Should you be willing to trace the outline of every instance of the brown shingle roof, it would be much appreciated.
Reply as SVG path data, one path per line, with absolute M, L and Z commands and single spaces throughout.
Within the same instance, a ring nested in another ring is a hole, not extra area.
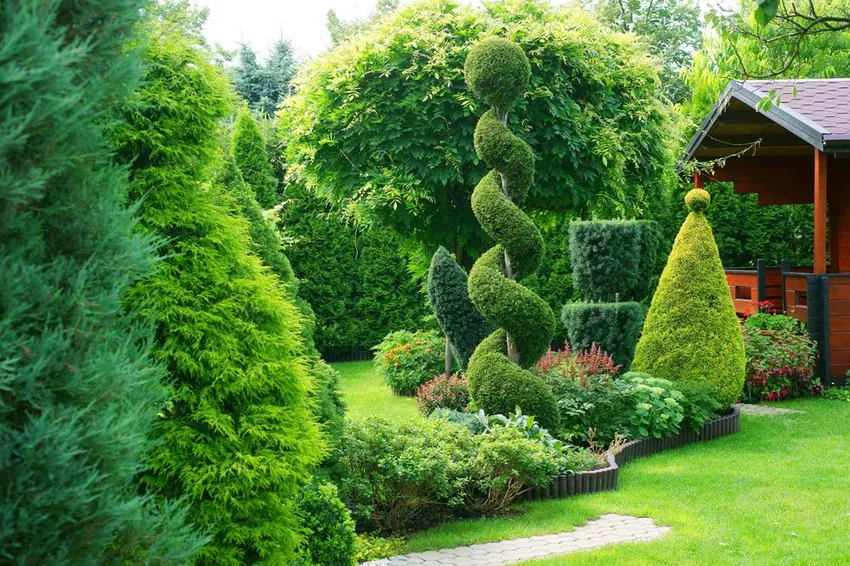
M 730 81 L 720 98 L 706 117 L 688 144 L 679 162 L 679 166 L 692 159 L 708 138 L 715 140 L 709 133 L 722 118 L 728 106 L 733 103 L 749 107 L 760 119 L 754 119 L 753 124 L 762 123 L 765 118 L 810 146 L 829 153 L 850 153 L 850 78 L 835 79 L 810 79 L 762 81 Z M 768 96 L 771 90 L 775 90 L 782 103 L 763 108 L 760 101 Z
M 834 79 L 783 80 L 765 81 L 741 81 L 742 86 L 754 92 L 759 90 L 766 95 L 772 90 L 776 90 L 782 105 L 793 110 L 820 126 L 830 134 L 850 134 L 850 78 Z M 793 94 L 796 87 L 796 96 Z

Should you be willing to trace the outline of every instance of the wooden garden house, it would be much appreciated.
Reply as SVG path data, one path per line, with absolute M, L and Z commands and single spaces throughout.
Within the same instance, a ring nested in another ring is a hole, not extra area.
M 760 259 L 754 269 L 727 269 L 727 279 L 736 309 L 740 314 L 757 311 L 759 302 L 769 301 L 776 307 L 806 322 L 810 333 L 820 344 L 818 375 L 841 379 L 850 368 L 850 79 L 813 80 L 731 81 L 688 145 L 681 161 L 718 162 L 711 173 L 695 174 L 693 183 L 700 188 L 706 180 L 732 182 L 736 193 L 757 193 L 759 205 L 814 204 L 814 260 L 812 266 L 768 266 Z M 758 111 L 759 104 L 774 89 L 782 103 Z

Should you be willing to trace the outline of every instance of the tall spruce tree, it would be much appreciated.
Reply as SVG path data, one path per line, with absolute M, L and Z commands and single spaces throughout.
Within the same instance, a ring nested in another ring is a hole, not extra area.
M 220 122 L 231 109 L 231 94 L 226 81 L 197 40 L 183 32 L 188 17 L 154 20 L 152 38 L 145 50 L 145 86 L 126 106 L 128 126 L 117 131 L 116 140 L 131 170 L 132 196 L 139 201 L 143 228 L 162 240 L 157 271 L 131 289 L 130 301 L 155 317 L 157 328 L 156 354 L 167 367 L 173 383 L 170 401 L 162 413 L 162 431 L 143 482 L 150 489 L 162 495 L 186 496 L 191 502 L 190 519 L 212 532 L 212 541 L 199 556 L 200 564 L 237 565 L 257 563 L 290 564 L 301 533 L 292 500 L 324 453 L 317 425 L 310 414 L 307 401 L 310 386 L 300 345 L 301 317 L 277 277 L 267 271 L 250 251 L 249 228 L 232 197 L 209 180 L 217 153 Z
M 253 190 L 260 206 L 267 209 L 277 205 L 277 197 L 276 193 L 277 183 L 266 149 L 266 141 L 260 128 L 250 111 L 245 106 L 238 111 L 234 127 L 233 140 L 233 151 L 237 166 L 244 180 Z
M 185 513 L 171 505 L 160 509 L 134 489 L 134 477 L 142 470 L 156 416 L 164 401 L 161 368 L 150 358 L 151 325 L 136 312 L 121 307 L 127 287 L 151 270 L 155 251 L 151 239 L 136 232 L 135 210 L 127 207 L 127 173 L 114 163 L 105 130 L 115 126 L 114 103 L 135 84 L 138 56 L 129 48 L 144 2 L 136 0 L 89 0 L 61 1 L 25 0 L 5 3 L 0 11 L 0 278 L 0 564 L 33 564 L 182 563 L 189 559 L 202 542 L 183 523 Z

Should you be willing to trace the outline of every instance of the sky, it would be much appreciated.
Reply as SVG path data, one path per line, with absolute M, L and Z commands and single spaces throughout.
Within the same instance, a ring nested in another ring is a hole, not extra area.
M 213 44 L 218 43 L 226 49 L 234 49 L 241 43 L 248 43 L 263 60 L 272 44 L 279 38 L 290 39 L 295 47 L 297 56 L 303 59 L 313 58 L 330 46 L 330 39 L 325 26 L 327 12 L 332 9 L 344 20 L 361 19 L 369 15 L 376 4 L 376 0 L 191 0 L 196 6 L 209 8 L 209 17 L 204 30 L 207 39 Z M 701 4 L 706 5 L 718 0 L 702 0 Z M 560 4 L 567 0 L 551 0 L 551 4 Z M 730 0 L 719 0 L 726 5 Z M 463 0 L 473 3 L 481 0 Z
M 209 16 L 204 31 L 207 38 L 211 43 L 218 43 L 227 49 L 233 49 L 243 42 L 249 44 L 263 59 L 272 44 L 281 37 L 291 40 L 299 57 L 312 58 L 330 46 L 330 39 L 325 27 L 326 14 L 332 8 L 344 20 L 365 18 L 371 12 L 377 0 L 191 0 L 196 6 L 209 8 Z

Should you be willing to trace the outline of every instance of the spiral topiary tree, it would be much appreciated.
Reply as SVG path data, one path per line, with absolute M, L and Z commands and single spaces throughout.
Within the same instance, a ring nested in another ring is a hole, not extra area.
M 480 42 L 470 50 L 464 69 L 467 84 L 474 93 L 491 107 L 479 120 L 474 133 L 475 151 L 492 170 L 479 182 L 472 195 L 472 209 L 485 232 L 498 243 L 476 261 L 470 273 L 468 287 L 470 299 L 487 321 L 499 328 L 480 343 L 471 357 L 468 368 L 471 395 L 478 407 L 489 413 L 509 413 L 519 406 L 525 413 L 533 415 L 546 427 L 555 427 L 560 419 L 553 395 L 546 385 L 528 370 L 547 350 L 554 331 L 555 319 L 552 311 L 545 301 L 519 283 L 519 279 L 535 271 L 539 264 L 543 249 L 542 237 L 534 223 L 519 207 L 525 199 L 534 174 L 534 157 L 528 144 L 510 132 L 506 125 L 507 109 L 525 89 L 531 76 L 528 58 L 517 44 L 502 38 L 489 38 Z
M 685 201 L 690 211 L 678 234 L 649 309 L 630 369 L 673 381 L 688 382 L 706 388 L 719 402 L 728 407 L 740 396 L 744 384 L 746 363 L 743 338 L 713 234 L 705 214 L 710 201 L 709 193 L 701 189 L 693 189 L 686 195 Z

